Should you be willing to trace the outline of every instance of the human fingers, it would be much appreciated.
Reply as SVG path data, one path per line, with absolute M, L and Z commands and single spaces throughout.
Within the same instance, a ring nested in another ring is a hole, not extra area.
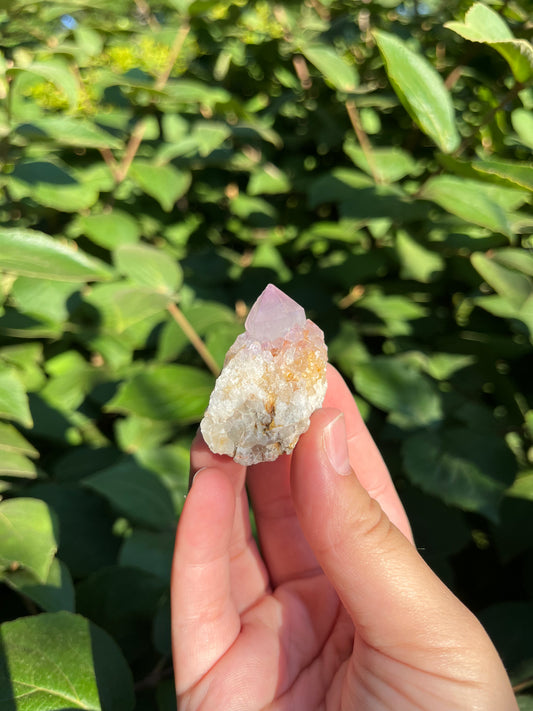
M 293 504 L 290 487 L 290 473 L 291 455 L 285 455 L 272 462 L 267 462 L 248 467 L 248 488 L 252 504 L 262 555 L 268 570 L 270 582 L 273 588 L 287 581 L 308 576 L 318 569 L 317 561 L 301 529 Z
M 391 523 L 382 509 L 359 482 L 350 466 L 343 415 L 338 410 L 324 409 L 312 415 L 309 431 L 302 436 L 293 454 L 291 476 L 292 493 L 301 526 L 324 572 L 331 582 L 352 619 L 359 638 L 363 640 L 367 648 L 399 662 L 406 668 L 418 669 L 434 678 L 459 679 L 460 683 L 475 687 L 488 679 L 498 680 L 498 700 L 503 704 L 486 707 L 493 709 L 515 709 L 503 665 L 480 624 L 429 568 L 406 537 Z
M 250 524 L 248 499 L 245 487 L 246 467 L 235 462 L 228 456 L 214 454 L 209 449 L 200 432 L 198 432 L 191 447 L 191 479 L 198 470 L 207 467 L 215 468 L 224 473 L 233 486 L 235 501 L 235 511 L 231 529 L 231 535 L 228 546 L 231 564 L 230 569 L 232 593 L 237 610 L 241 612 L 249 607 L 265 592 L 269 584 L 268 577 L 253 537 Z M 206 525 L 210 519 L 206 520 L 197 525 Z
M 377 500 L 389 519 L 406 537 L 412 540 L 412 534 L 408 520 L 387 468 L 379 451 L 360 414 L 352 394 L 338 371 L 332 366 L 328 364 L 328 387 L 323 407 L 327 408 L 331 407 L 339 409 L 344 415 L 348 445 L 349 459 L 359 481 L 369 493 L 372 498 Z
M 232 596 L 230 569 L 230 546 L 235 509 L 235 496 L 232 484 L 224 472 L 216 468 L 205 468 L 198 473 L 184 506 L 178 526 L 171 579 L 172 639 L 177 695 L 195 685 L 231 646 L 239 634 L 240 618 Z

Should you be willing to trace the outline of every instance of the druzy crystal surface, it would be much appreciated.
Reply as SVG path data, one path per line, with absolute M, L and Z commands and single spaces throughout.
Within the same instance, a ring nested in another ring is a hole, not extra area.
M 322 405 L 326 390 L 326 374 L 327 352 L 322 331 L 311 321 L 307 319 L 303 308 L 274 285 L 269 284 L 252 307 L 245 324 L 246 331 L 238 337 L 227 353 L 223 369 L 217 380 L 201 425 L 202 435 L 212 452 L 231 456 L 236 462 L 246 465 L 275 460 L 279 455 L 291 452 L 301 434 L 308 429 L 310 415 Z

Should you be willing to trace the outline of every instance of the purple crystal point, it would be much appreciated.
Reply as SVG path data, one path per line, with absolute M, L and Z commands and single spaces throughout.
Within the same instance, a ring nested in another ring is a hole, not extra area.
M 245 323 L 246 332 L 253 338 L 261 342 L 273 341 L 283 336 L 293 327 L 303 327 L 307 321 L 304 309 L 296 302 L 271 283 L 267 285 L 252 307 Z

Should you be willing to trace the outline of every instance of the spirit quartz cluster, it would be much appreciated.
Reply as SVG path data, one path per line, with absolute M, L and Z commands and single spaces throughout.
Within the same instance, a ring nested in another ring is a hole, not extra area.
M 246 465 L 275 460 L 279 455 L 291 452 L 301 434 L 308 429 L 310 415 L 322 405 L 326 390 L 326 375 L 327 353 L 323 332 L 311 321 L 307 319 L 303 307 L 270 283 L 252 307 L 245 324 L 245 332 L 239 336 L 226 354 L 224 366 L 217 380 L 200 428 L 206 442 L 213 453 L 230 455 L 238 463 Z

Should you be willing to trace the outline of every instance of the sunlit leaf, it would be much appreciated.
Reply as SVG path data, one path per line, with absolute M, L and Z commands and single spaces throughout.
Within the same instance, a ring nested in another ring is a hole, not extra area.
M 454 112 L 450 96 L 441 77 L 425 58 L 409 49 L 403 41 L 391 34 L 377 30 L 373 33 L 385 63 L 385 67 L 390 81 L 398 97 L 415 122 L 445 153 L 453 152 L 459 145 L 459 135 L 456 128 Z

